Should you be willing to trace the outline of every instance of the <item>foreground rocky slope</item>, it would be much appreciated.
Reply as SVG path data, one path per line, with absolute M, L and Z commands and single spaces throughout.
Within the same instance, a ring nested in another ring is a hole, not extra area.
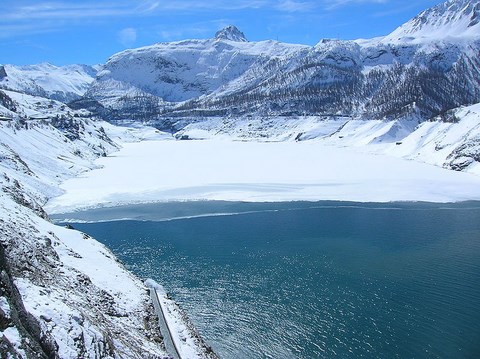
M 62 179 L 92 167 L 92 160 L 100 154 L 114 150 L 116 146 L 106 135 L 99 123 L 78 120 L 70 125 L 70 132 L 62 132 L 47 121 L 20 121 L 0 122 L 0 238 L 0 351 L 2 357 L 23 358 L 81 358 L 109 357 L 138 358 L 162 358 L 166 356 L 151 304 L 144 285 L 124 268 L 105 247 L 86 235 L 70 229 L 61 228 L 50 223 L 42 207 L 48 197 L 56 194 L 58 184 Z M 77 139 L 68 139 L 75 134 Z

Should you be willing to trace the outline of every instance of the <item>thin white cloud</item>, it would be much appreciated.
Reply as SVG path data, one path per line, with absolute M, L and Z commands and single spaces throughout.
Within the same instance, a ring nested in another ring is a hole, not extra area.
M 0 6 L 1 22 L 0 29 L 4 29 L 0 37 L 5 38 L 17 37 L 44 32 L 59 31 L 68 26 L 75 24 L 80 26 L 86 20 L 109 21 L 114 18 L 131 18 L 149 16 L 154 16 L 167 13 L 209 11 L 217 10 L 233 11 L 238 10 L 268 8 L 278 11 L 275 6 L 278 5 L 278 1 L 268 0 L 191 0 L 177 1 L 155 0 L 126 0 L 110 1 L 87 0 L 75 2 L 64 0 L 49 0 L 45 1 L 25 0 L 21 1 L 13 0 L 0 0 Z M 302 3 L 290 0 L 292 9 L 294 3 Z M 289 0 L 285 0 L 280 3 L 284 3 L 288 4 Z
M 187 11 L 210 10 L 234 10 L 268 8 L 284 11 L 291 11 L 305 9 L 311 6 L 312 2 L 288 0 L 277 1 L 269 0 L 196 0 L 172 1 L 142 0 L 121 0 L 117 2 L 101 2 L 90 0 L 74 3 L 65 0 L 59 1 L 51 0 L 53 1 L 31 1 L 18 4 L 12 1 L 0 5 L 0 10 L 2 14 L 2 20 L 7 21 L 23 21 L 39 19 L 63 19 L 101 17 L 116 17 L 153 15 L 163 11 Z
M 135 42 L 137 38 L 137 33 L 136 29 L 130 27 L 128 28 L 123 29 L 117 33 L 118 37 L 120 43 L 126 47 L 131 47 Z
M 315 3 L 311 2 L 304 2 L 289 0 L 284 0 L 280 2 L 276 5 L 276 9 L 287 12 L 302 12 L 311 10 L 316 6 Z
M 157 10 L 175 10 L 179 11 L 186 10 L 190 11 L 201 10 L 232 10 L 253 9 L 257 9 L 272 6 L 272 1 L 262 0 L 239 0 L 235 1 L 217 0 L 187 0 L 183 1 L 175 1 L 155 2 L 151 1 L 151 3 L 156 5 L 151 7 Z
M 139 8 L 142 11 L 148 13 L 148 12 L 152 12 L 159 8 L 161 4 L 161 2 L 159 1 L 145 1 L 141 3 L 140 2 Z
M 101 4 L 89 2 L 78 3 L 74 4 L 65 2 L 41 2 L 16 7 L 14 6 L 8 9 L 3 10 L 2 19 L 8 21 L 23 21 L 41 19 L 67 19 L 91 17 L 100 17 L 123 16 L 131 14 L 132 10 L 130 7 L 119 4 L 109 3 Z
M 8 23 L 10 24 L 0 24 L 0 39 L 6 39 L 20 36 L 29 35 L 35 35 L 55 32 L 60 31 L 64 27 L 57 24 L 44 23 L 42 24 L 30 24 L 26 23 L 14 24 Z
M 326 9 L 331 10 L 340 7 L 352 4 L 365 4 L 369 3 L 374 4 L 382 4 L 387 3 L 391 0 L 325 0 L 324 3 Z

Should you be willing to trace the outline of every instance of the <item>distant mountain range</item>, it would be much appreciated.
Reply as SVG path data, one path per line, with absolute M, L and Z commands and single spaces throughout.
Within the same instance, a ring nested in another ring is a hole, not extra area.
M 142 48 L 127 50 L 113 55 L 104 66 L 91 67 L 82 65 L 59 67 L 48 64 L 18 67 L 7 64 L 0 69 L 0 88 L 22 92 L 65 102 L 75 101 L 74 108 L 87 108 L 110 120 L 134 119 L 162 124 L 167 119 L 182 117 L 243 116 L 340 115 L 358 118 L 394 120 L 399 118 L 412 117 L 426 120 L 460 106 L 480 102 L 480 2 L 476 0 L 455 0 L 446 2 L 425 11 L 383 38 L 351 41 L 323 39 L 314 46 L 294 45 L 274 41 L 248 42 L 244 34 L 232 25 L 220 30 L 213 39 L 160 43 Z
M 357 118 L 393 120 L 408 117 L 426 120 L 460 106 L 480 102 L 480 1 L 458 0 L 444 3 L 425 11 L 383 38 L 368 40 L 347 41 L 322 39 L 314 47 L 281 43 L 276 41 L 249 42 L 237 28 L 230 26 L 218 32 L 214 39 L 161 43 L 142 48 L 124 51 L 111 57 L 100 72 L 85 96 L 90 107 L 92 99 L 108 110 L 112 119 L 129 119 L 134 118 L 163 124 L 166 119 L 185 118 L 240 116 L 342 115 Z

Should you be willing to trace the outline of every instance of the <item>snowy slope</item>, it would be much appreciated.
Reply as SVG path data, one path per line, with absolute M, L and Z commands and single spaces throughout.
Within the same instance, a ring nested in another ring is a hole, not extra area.
M 449 0 L 434 7 L 426 10 L 385 37 L 382 41 L 385 43 L 422 43 L 434 41 L 447 41 L 451 42 L 478 39 L 480 38 L 480 2 L 477 0 Z
M 460 170 L 480 175 L 480 104 L 477 104 L 455 110 L 450 114 L 458 121 L 454 123 L 432 121 L 423 123 L 418 126 L 415 131 L 402 139 L 402 145 L 389 149 L 388 152 L 401 157 L 423 161 L 447 168 L 456 170 Z
M 217 33 L 216 38 L 205 40 L 190 40 L 168 43 L 161 43 L 141 48 L 124 51 L 113 56 L 109 59 L 103 70 L 99 72 L 97 80 L 88 92 L 87 96 L 102 99 L 108 97 L 125 95 L 125 93 L 138 91 L 157 96 L 161 99 L 170 102 L 179 102 L 194 98 L 214 91 L 240 76 L 253 66 L 258 66 L 267 62 L 274 57 L 287 57 L 293 55 L 308 47 L 300 45 L 292 45 L 271 41 L 267 41 L 255 43 L 247 42 L 238 29 L 227 28 Z
M 88 112 L 83 110 L 79 111 L 75 111 L 68 107 L 65 103 L 39 96 L 34 96 L 21 92 L 5 90 L 0 90 L 2 94 L 8 98 L 12 103 L 15 109 L 14 115 L 4 110 L 0 109 L 0 114 L 6 115 L 10 115 L 13 117 L 17 117 L 37 119 L 43 119 L 52 118 L 55 116 L 90 116 Z
M 82 65 L 71 65 L 59 67 L 48 63 L 41 63 L 43 64 L 22 66 L 6 65 L 0 66 L 0 89 L 5 89 L 61 101 L 68 102 L 83 96 L 86 91 L 95 78 L 98 67 Z
M 106 357 L 141 358 L 146 356 L 160 358 L 165 356 L 156 331 L 154 317 L 143 284 L 124 269 L 107 249 L 92 239 L 78 232 L 58 227 L 46 221 L 42 206 L 49 197 L 59 194 L 58 183 L 66 178 L 92 168 L 99 149 L 110 152 L 118 147 L 107 138 L 101 123 L 82 120 L 85 131 L 78 140 L 71 140 L 66 135 L 46 121 L 27 121 L 13 121 L 0 123 L 0 184 L 2 188 L 0 195 L 0 228 L 1 266 L 5 273 L 1 281 L 2 322 L 0 329 L 4 336 L 2 340 L 2 356 L 23 357 L 85 358 Z M 147 339 L 157 334 L 157 342 Z
M 240 119 L 233 121 L 212 118 L 190 123 L 174 135 L 180 139 L 214 139 L 276 141 L 306 141 L 315 140 L 329 145 L 345 147 L 355 147 L 370 153 L 387 154 L 402 158 L 411 159 L 450 169 L 479 174 L 480 156 L 480 103 L 450 111 L 443 119 L 436 118 L 426 122 L 420 122 L 418 118 L 407 118 L 394 121 L 351 119 L 347 117 L 264 117 Z
M 162 348 L 151 306 L 142 283 L 125 270 L 115 259 L 108 249 L 92 239 L 76 231 L 58 227 L 39 217 L 29 209 L 11 200 L 4 194 L 0 194 L 0 218 L 3 276 L 1 298 L 3 313 L 9 313 L 3 316 L 0 331 L 4 336 L 2 340 L 3 348 L 13 346 L 2 353 L 2 357 L 10 357 L 71 358 L 163 358 L 167 355 Z

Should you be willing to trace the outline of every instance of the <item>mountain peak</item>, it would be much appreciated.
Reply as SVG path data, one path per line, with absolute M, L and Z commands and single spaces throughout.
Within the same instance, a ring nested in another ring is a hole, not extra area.
M 436 39 L 441 40 L 449 38 L 478 38 L 480 34 L 480 0 L 450 0 L 445 2 L 424 11 L 397 29 L 385 38 L 388 42 L 421 42 L 428 40 Z
M 239 42 L 247 42 L 247 40 L 244 34 L 236 27 L 232 25 L 230 25 L 216 32 L 215 37 L 215 39 L 222 40 L 227 40 Z

